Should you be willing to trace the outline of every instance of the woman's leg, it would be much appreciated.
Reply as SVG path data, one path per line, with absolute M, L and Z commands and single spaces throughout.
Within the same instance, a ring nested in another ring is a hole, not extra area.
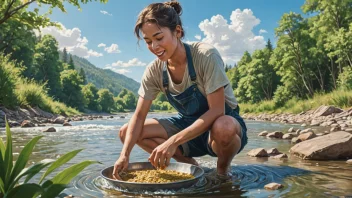
M 241 136 L 242 138 L 241 126 L 236 119 L 227 115 L 225 115 L 218 118 L 214 123 L 210 131 L 209 142 L 208 142 L 212 149 L 218 157 L 217 164 L 217 170 L 218 174 L 227 174 L 228 169 L 230 166 L 232 160 L 237 153 L 240 149 L 241 145 Z
M 164 142 L 168 139 L 168 135 L 166 131 L 162 125 L 160 125 L 158 121 L 154 119 L 146 119 L 145 123 L 144 124 L 142 133 L 140 137 L 137 142 L 137 145 L 147 152 L 150 153 L 158 146 Z M 181 151 L 178 147 L 173 157 L 176 161 L 180 162 L 193 164 L 197 165 L 197 162 L 192 158 L 187 157 L 183 156 Z M 122 142 L 123 144 L 124 142 L 126 133 L 128 125 L 129 124 L 126 124 L 121 127 L 119 132 L 119 136 Z

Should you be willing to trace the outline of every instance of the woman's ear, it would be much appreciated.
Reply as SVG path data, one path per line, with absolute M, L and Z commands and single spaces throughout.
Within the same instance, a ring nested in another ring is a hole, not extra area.
M 183 31 L 181 26 L 179 25 L 177 25 L 175 30 L 176 36 L 177 38 L 181 38 L 182 36 L 182 31 Z

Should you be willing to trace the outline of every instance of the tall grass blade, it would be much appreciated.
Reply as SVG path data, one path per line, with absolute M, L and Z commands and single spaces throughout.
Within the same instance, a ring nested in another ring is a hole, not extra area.
M 13 164 L 12 144 L 12 138 L 10 128 L 8 123 L 6 120 L 6 133 L 7 135 L 6 148 L 4 162 L 4 170 L 6 171 L 5 176 L 4 184 L 5 192 L 6 190 L 7 192 L 10 181 L 10 180 Z
M 43 188 L 40 185 L 32 183 L 30 184 L 26 184 L 20 185 L 16 187 L 9 191 L 10 192 L 3 197 L 6 198 L 22 198 L 26 197 L 30 198 L 32 197 L 36 197 L 44 192 Z

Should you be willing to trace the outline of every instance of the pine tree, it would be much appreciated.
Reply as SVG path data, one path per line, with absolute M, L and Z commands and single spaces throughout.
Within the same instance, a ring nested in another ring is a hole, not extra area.
M 271 42 L 269 38 L 266 45 L 266 47 L 271 53 L 273 51 L 273 47 Z
M 83 84 L 87 84 L 86 76 L 83 68 L 81 68 L 79 73 L 83 81 Z
M 64 48 L 63 51 L 63 62 L 66 63 L 68 62 L 68 56 L 66 48 Z
M 70 69 L 74 70 L 75 68 L 74 64 L 71 53 L 70 56 L 69 65 L 68 69 Z

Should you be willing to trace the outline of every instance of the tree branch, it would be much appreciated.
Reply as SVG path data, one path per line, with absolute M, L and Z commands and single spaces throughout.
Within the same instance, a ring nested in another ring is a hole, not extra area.
M 10 11 L 9 10 L 13 3 L 13 2 L 10 3 L 8 8 L 4 15 L 4 17 L 0 19 L 0 26 L 3 23 L 12 16 L 19 10 L 32 3 L 37 0 L 31 0 L 29 1 L 28 2 L 17 7 Z

